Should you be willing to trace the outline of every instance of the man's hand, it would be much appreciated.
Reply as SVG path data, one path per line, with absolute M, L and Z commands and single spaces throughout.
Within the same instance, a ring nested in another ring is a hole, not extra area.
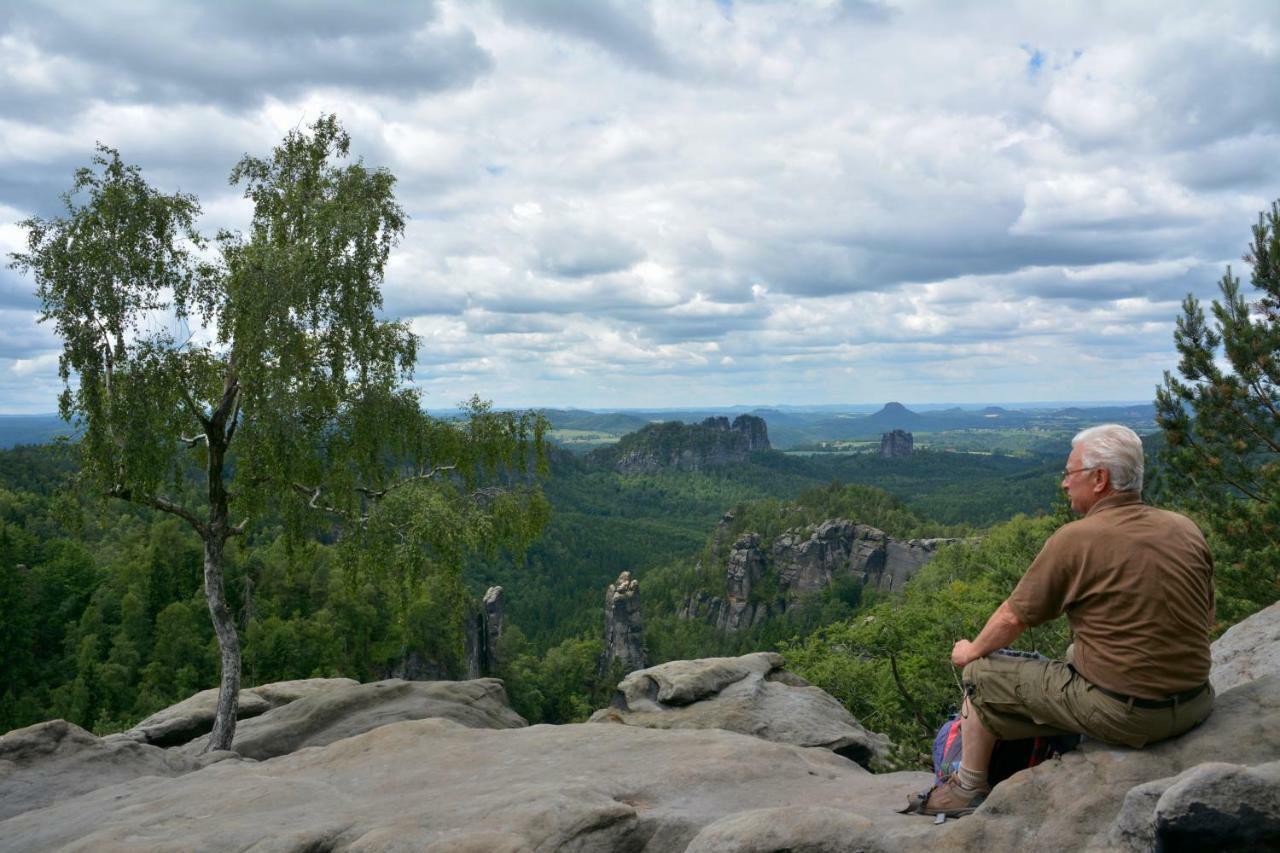
M 971 662 L 978 659 L 982 655 L 977 654 L 974 644 L 970 641 L 966 639 L 956 640 L 951 655 L 951 661 L 956 666 L 962 668 Z
M 960 639 L 953 645 L 951 660 L 955 666 L 962 667 L 989 654 L 998 649 L 1011 645 L 1023 632 L 1027 627 L 1010 607 L 1007 600 L 997 608 L 975 640 Z

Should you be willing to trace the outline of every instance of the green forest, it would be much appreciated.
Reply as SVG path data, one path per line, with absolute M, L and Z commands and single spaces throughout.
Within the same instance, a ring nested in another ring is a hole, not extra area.
M 794 670 L 840 699 L 870 728 L 892 735 L 907 766 L 958 697 L 948 654 L 953 639 L 973 636 L 1053 531 L 1070 519 L 1058 487 L 1072 432 L 1033 422 L 1034 440 L 982 446 L 983 431 L 966 432 L 966 453 L 926 446 L 904 459 L 861 453 L 753 452 L 729 464 L 621 474 L 611 450 L 580 456 L 548 443 L 549 420 L 536 412 L 503 412 L 475 399 L 448 416 L 429 415 L 408 385 L 418 344 L 406 325 L 382 318 L 379 288 L 389 253 L 404 225 L 389 173 L 346 161 L 348 139 L 335 119 L 290 134 L 269 158 L 246 157 L 231 173 L 255 211 L 249 232 L 204 238 L 194 230 L 198 200 L 158 193 L 108 147 L 77 178 L 64 218 L 27 221 L 28 247 L 12 264 L 35 279 L 45 315 L 64 340 L 62 416 L 77 423 L 76 439 L 0 450 L 0 731 L 60 717 L 99 733 L 115 732 L 200 690 L 320 676 L 388 678 L 413 657 L 439 678 L 466 677 L 466 632 L 488 587 L 504 587 L 507 613 L 495 664 L 516 710 L 533 723 L 578 721 L 607 702 L 619 672 L 601 670 L 604 589 L 624 569 L 640 580 L 649 661 L 780 650 Z M 1273 206 L 1255 227 L 1248 289 L 1227 270 L 1209 310 L 1188 296 L 1174 336 L 1180 357 L 1156 392 L 1146 498 L 1191 515 L 1207 533 L 1217 561 L 1219 631 L 1280 597 L 1280 206 Z M 844 579 L 748 630 L 729 634 L 677 614 L 686 596 L 724 583 L 715 537 L 752 532 L 768 537 L 838 517 L 874 526 L 892 538 L 955 537 L 901 591 L 876 594 Z M 214 339 L 199 345 L 142 322 L 159 309 L 218 329 Z M 1054 655 L 1067 641 L 1063 623 L 1028 632 L 1021 644 Z M 639 428 L 671 449 L 689 434 L 698 453 L 707 436 L 673 424 Z

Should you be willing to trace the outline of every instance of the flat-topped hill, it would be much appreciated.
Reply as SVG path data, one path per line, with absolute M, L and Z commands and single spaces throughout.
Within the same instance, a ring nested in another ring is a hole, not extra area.
M 765 420 L 745 413 L 731 420 L 724 416 L 709 417 L 699 423 L 690 424 L 674 421 L 649 424 L 637 431 L 623 436 L 616 445 L 594 451 L 587 456 L 590 461 L 611 467 L 624 474 L 650 473 L 666 469 L 699 470 L 744 462 L 752 452 L 771 450 Z

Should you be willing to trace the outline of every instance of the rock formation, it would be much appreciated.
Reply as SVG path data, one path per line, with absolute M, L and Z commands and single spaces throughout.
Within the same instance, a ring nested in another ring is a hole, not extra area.
M 35 810 L 101 788 L 144 776 L 169 778 L 182 775 L 236 754 L 229 752 L 210 753 L 204 756 L 189 756 L 129 738 L 102 739 L 64 720 L 54 720 L 10 732 L 0 737 L 0 822 L 16 814 Z M 0 849 L 5 849 L 4 832 L 0 829 Z
M 430 718 L 446 719 L 473 728 L 513 728 L 525 726 L 527 722 L 510 708 L 501 680 L 484 678 L 466 681 L 405 681 L 396 679 L 341 687 L 307 696 L 239 724 L 231 749 L 243 757 L 264 760 L 308 747 L 321 746 L 394 722 Z M 195 757 L 205 744 L 203 738 L 178 748 L 179 752 Z
M 590 722 L 608 722 L 662 729 L 725 729 L 775 742 L 825 748 L 867 767 L 887 756 L 892 745 L 886 736 L 864 730 L 838 701 L 798 676 L 785 670 L 781 655 L 763 652 L 735 658 L 718 658 L 672 662 L 631 673 L 619 685 L 609 708 L 594 713 Z
M 731 423 L 727 417 L 710 417 L 697 424 L 686 424 L 674 421 L 651 424 L 625 436 L 615 445 L 594 451 L 587 456 L 596 463 L 609 465 L 619 472 L 626 474 L 650 473 L 664 469 L 701 470 L 744 462 L 752 452 L 771 450 L 765 420 L 751 415 L 739 415 Z
M 608 587 L 605 597 L 605 625 L 604 648 L 599 667 L 601 673 L 607 672 L 614 661 L 619 661 L 623 674 L 644 668 L 646 664 L 638 581 L 632 578 L 630 572 L 623 571 L 615 582 Z
M 505 602 L 502 586 L 488 588 L 482 600 L 483 635 L 485 639 L 484 673 L 488 674 L 494 671 L 499 660 L 498 651 L 498 642 L 501 636 L 505 620 Z
M 805 528 L 790 528 L 766 547 L 757 533 L 743 533 L 731 544 L 725 563 L 725 598 L 701 592 L 688 595 L 677 614 L 682 618 L 702 620 L 730 632 L 744 629 L 785 610 L 802 597 L 825 590 L 841 577 L 852 577 L 862 584 L 883 591 L 897 591 L 933 556 L 941 545 L 952 543 L 955 539 L 925 539 L 895 540 L 878 529 L 843 519 L 833 519 Z M 778 596 L 771 600 L 759 600 L 751 594 L 766 572 L 776 573 Z
M 917 837 L 919 850 L 938 836 L 929 822 L 893 815 L 905 791 L 920 785 L 929 774 L 875 775 L 830 751 L 775 743 L 724 730 L 658 730 L 622 725 L 583 724 L 486 731 L 467 728 L 445 719 L 398 722 L 319 748 L 303 750 L 263 762 L 227 761 L 171 780 L 146 776 L 0 821 L 0 847 L 10 850 L 119 850 L 442 851 L 480 853 L 684 851 L 705 831 L 727 818 L 766 809 L 805 812 L 816 803 L 843 815 L 873 814 L 894 825 L 892 839 L 865 850 L 903 849 L 904 838 Z M 793 842 L 794 849 L 819 849 Z M 807 821 L 788 825 L 807 829 Z
M 744 414 L 736 417 L 730 426 L 730 430 L 745 436 L 746 449 L 750 452 L 764 451 L 772 449 L 768 438 L 766 422 L 760 417 Z
M 211 732 L 216 710 L 218 690 L 214 688 L 200 692 L 185 700 L 155 713 L 125 732 L 110 737 L 160 746 L 172 746 L 186 743 Z M 243 721 L 305 697 L 358 685 L 353 679 L 341 678 L 337 679 L 307 679 L 273 683 L 240 691 L 237 720 Z
M 881 456 L 888 458 L 898 458 L 909 457 L 913 451 L 913 433 L 899 429 L 895 429 L 882 434 L 880 452 Z
M 1280 844 L 1280 679 L 1274 647 L 1248 648 L 1249 638 L 1274 636 L 1280 624 L 1279 603 L 1235 627 L 1215 644 L 1217 706 L 1205 723 L 1181 737 L 1139 751 L 1087 741 L 1076 751 L 1010 777 L 971 816 L 939 825 L 918 816 L 896 814 L 908 793 L 929 786 L 931 773 L 873 774 L 829 750 L 798 746 L 716 728 L 683 729 L 597 723 L 478 730 L 441 718 L 395 721 L 352 736 L 259 762 L 223 753 L 196 767 L 184 754 L 125 739 L 109 741 L 57 721 L 0 736 L 0 850 L 290 850 L 361 851 L 644 851 L 648 853 L 734 851 L 895 851 L 1082 850 L 1086 851 L 1267 850 Z M 660 679 L 632 678 L 626 714 L 647 701 L 668 706 L 657 715 L 734 699 L 734 673 L 751 668 L 732 661 L 690 662 Z
M 505 603 L 502 586 L 489 587 L 484 595 L 477 611 L 468 623 L 464 637 L 467 662 L 467 677 L 473 679 L 491 675 L 497 671 L 498 657 L 498 644 L 505 618 Z

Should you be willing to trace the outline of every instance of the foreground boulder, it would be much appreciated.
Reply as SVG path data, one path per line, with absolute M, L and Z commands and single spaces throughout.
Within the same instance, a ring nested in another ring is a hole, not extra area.
M 610 708 L 595 712 L 590 722 L 611 722 L 657 729 L 725 729 L 785 744 L 825 748 L 867 767 L 887 757 L 892 745 L 886 736 L 865 730 L 836 699 L 785 669 L 781 655 L 763 652 L 735 658 L 717 658 L 672 662 L 631 673 L 619 684 Z
M 326 745 L 394 722 L 431 718 L 447 719 L 471 728 L 514 728 L 526 726 L 527 722 L 510 708 L 501 680 L 490 678 L 467 681 L 412 682 L 394 679 L 364 684 L 353 683 L 310 695 L 239 724 L 231 749 L 243 757 L 263 760 L 308 747 Z M 203 738 L 181 748 L 182 752 L 193 755 L 203 748 Z
M 170 777 L 181 775 L 233 755 L 227 751 L 203 756 L 190 756 L 128 740 L 106 741 L 67 721 L 53 720 L 10 732 L 0 737 L 0 820 L 141 776 Z M 0 847 L 4 847 L 3 836 L 0 832 Z
M 396 723 L 319 748 L 303 750 L 264 762 L 224 762 L 175 779 L 141 779 L 0 822 L 0 845 L 15 849 L 284 850 L 615 851 L 683 851 L 705 829 L 733 814 L 769 809 L 803 809 L 818 803 L 837 814 L 876 816 L 878 838 L 868 850 L 922 849 L 935 836 L 931 823 L 893 814 L 903 791 L 921 786 L 929 774 L 914 773 L 877 776 L 826 750 L 801 748 L 718 730 L 677 731 L 585 724 L 494 730 L 471 729 L 441 718 Z
M 510 708 L 501 682 L 493 678 L 462 682 L 408 682 L 393 680 L 361 685 L 351 679 L 314 679 L 301 682 L 281 682 L 244 690 L 241 696 L 250 696 L 251 713 L 262 706 L 275 707 L 238 724 L 232 750 L 201 754 L 206 742 L 202 734 L 182 746 L 166 749 L 144 742 L 148 733 L 160 732 L 159 737 L 173 739 L 178 731 L 200 731 L 193 721 L 204 713 L 217 691 L 207 691 L 161 712 L 127 733 L 100 738 L 64 720 L 55 720 L 10 732 L 0 738 L 0 820 L 103 788 L 145 777 L 176 777 L 227 759 L 267 759 L 306 747 L 325 745 L 393 722 L 438 717 L 472 728 L 516 728 L 528 724 Z M 0 850 L 7 848 L 0 832 Z
M 1210 680 L 1213 687 L 1219 694 L 1231 688 L 1269 674 L 1280 674 L 1280 602 L 1229 628 L 1212 646 L 1212 667 Z
M 1280 850 L 1280 762 L 1270 762 L 1253 767 L 1209 761 L 1192 768 L 1173 778 L 1157 780 L 1131 789 L 1112 828 L 1111 837 L 1118 847 L 1134 850 L 1206 850 L 1227 851 Z

